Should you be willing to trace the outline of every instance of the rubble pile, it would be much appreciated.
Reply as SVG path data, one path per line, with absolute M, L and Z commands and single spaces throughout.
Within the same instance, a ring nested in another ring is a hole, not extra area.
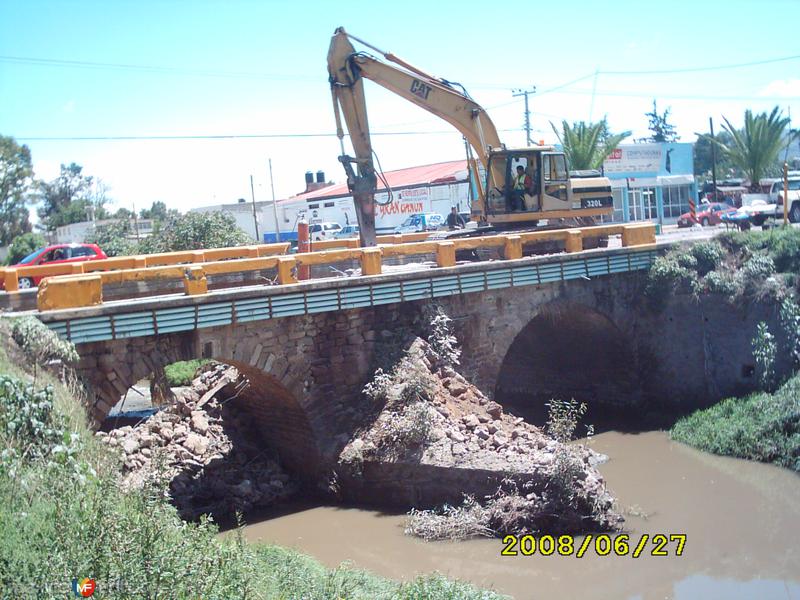
M 357 460 L 362 461 L 415 463 L 445 467 L 479 470 L 507 474 L 516 480 L 499 493 L 507 506 L 510 494 L 523 501 L 511 504 L 543 515 L 556 509 L 573 514 L 564 516 L 574 521 L 581 520 L 600 529 L 613 528 L 621 519 L 613 510 L 613 498 L 607 490 L 602 476 L 595 467 L 607 458 L 583 444 L 562 444 L 540 428 L 503 411 L 502 406 L 490 400 L 450 365 L 444 363 L 427 342 L 417 338 L 390 375 L 384 375 L 378 386 L 385 405 L 371 425 L 358 433 L 340 453 L 340 464 L 346 468 Z M 528 527 L 537 520 L 530 514 L 517 519 Z M 554 507 L 554 502 L 562 502 L 567 497 L 569 506 Z
M 122 457 L 121 486 L 125 489 L 139 489 L 152 480 L 168 481 L 170 495 L 183 518 L 194 519 L 205 513 L 224 518 L 258 507 L 268 506 L 293 494 L 296 488 L 273 456 L 265 452 L 249 419 L 225 403 L 226 399 L 234 397 L 247 382 L 234 367 L 214 364 L 206 367 L 189 387 L 179 393 L 174 403 L 134 427 L 128 426 L 96 434 L 110 447 L 119 449 Z

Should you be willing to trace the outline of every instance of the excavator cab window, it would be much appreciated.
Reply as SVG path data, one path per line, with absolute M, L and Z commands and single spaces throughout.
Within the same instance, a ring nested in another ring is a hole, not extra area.
M 537 156 L 533 154 L 513 154 L 508 157 L 507 195 L 509 211 L 530 211 L 538 209 L 538 179 Z
M 543 169 L 544 173 L 544 178 L 546 182 L 553 181 L 567 181 L 567 172 L 565 155 L 561 154 L 544 154 L 543 159 L 544 165 Z
M 544 185 L 544 196 L 557 201 L 568 202 L 568 190 L 567 188 L 568 176 L 566 160 L 564 153 L 544 153 L 542 159 L 542 169 Z

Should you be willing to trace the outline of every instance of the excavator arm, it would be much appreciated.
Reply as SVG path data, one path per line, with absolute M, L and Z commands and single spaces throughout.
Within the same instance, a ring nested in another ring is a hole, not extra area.
M 488 159 L 491 149 L 499 149 L 502 145 L 495 127 L 485 110 L 454 84 L 421 71 L 390 53 L 384 52 L 348 34 L 340 26 L 333 35 L 328 55 L 328 69 L 337 127 L 342 153 L 339 159 L 345 168 L 359 221 L 362 246 L 375 246 L 374 195 L 377 183 L 363 85 L 363 78 L 369 79 L 453 125 L 467 140 L 474 150 L 484 169 L 488 168 Z M 391 65 L 363 52 L 357 52 L 349 39 L 354 39 L 382 55 Z M 350 135 L 355 157 L 348 156 L 344 149 L 342 115 Z M 478 193 L 482 203 L 484 194 Z

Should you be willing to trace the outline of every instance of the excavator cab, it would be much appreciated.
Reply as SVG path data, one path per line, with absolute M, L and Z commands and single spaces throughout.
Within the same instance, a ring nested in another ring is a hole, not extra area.
M 565 155 L 549 147 L 538 147 L 516 150 L 493 151 L 489 158 L 486 186 L 488 203 L 487 210 L 489 214 L 506 214 L 547 210 L 570 209 L 570 192 L 568 168 Z

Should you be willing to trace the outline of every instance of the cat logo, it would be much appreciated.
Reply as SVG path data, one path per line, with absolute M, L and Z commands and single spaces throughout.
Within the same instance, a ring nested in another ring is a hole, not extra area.
M 432 89 L 432 87 L 416 79 L 415 78 L 412 82 L 410 89 L 411 93 L 425 100 L 427 100 L 430 93 Z

